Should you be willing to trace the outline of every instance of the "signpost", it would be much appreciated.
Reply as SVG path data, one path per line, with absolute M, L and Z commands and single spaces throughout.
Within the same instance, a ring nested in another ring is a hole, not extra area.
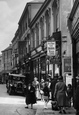
M 56 42 L 54 41 L 48 41 L 47 44 L 47 56 L 55 56 L 56 50 Z

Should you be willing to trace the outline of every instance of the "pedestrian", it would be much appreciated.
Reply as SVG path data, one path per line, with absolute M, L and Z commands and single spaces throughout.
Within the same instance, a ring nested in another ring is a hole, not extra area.
M 71 107 L 71 103 L 72 93 L 72 88 L 71 84 L 68 84 L 67 89 L 67 94 L 69 107 Z
M 43 97 L 44 91 L 43 93 L 44 83 L 45 85 L 44 80 L 42 77 L 40 84 L 40 89 L 41 101 L 43 101 Z
M 57 79 L 59 79 L 55 86 L 54 97 L 55 98 L 56 98 L 59 109 L 59 113 L 66 113 L 65 109 L 66 103 L 66 92 L 67 90 L 66 85 L 63 80 L 63 77 L 61 76 Z
M 28 108 L 29 103 L 30 105 L 31 103 L 31 108 L 33 108 L 33 104 L 37 103 L 36 102 L 36 101 L 35 88 L 34 89 L 33 83 L 29 83 L 26 89 L 26 104 L 27 106 L 24 108 Z
M 44 103 L 44 108 L 47 109 L 47 104 L 49 100 L 49 92 L 48 83 L 46 81 L 43 89 L 44 95 L 44 99 L 45 105 Z
M 57 82 L 58 76 L 55 75 L 51 82 L 50 88 L 51 92 L 51 100 L 54 101 L 54 95 L 55 85 Z
M 59 108 L 55 106 L 54 103 L 56 101 L 54 97 L 55 83 L 56 85 L 58 77 L 59 76 L 55 75 L 51 82 L 50 88 L 51 92 L 51 97 L 52 103 L 51 101 L 52 106 L 52 110 L 57 110 Z
M 35 88 L 36 97 L 38 100 L 39 96 L 39 83 L 36 76 L 35 78 L 34 76 L 33 85 Z
M 77 79 L 77 85 L 75 95 L 75 102 L 74 106 L 76 110 L 76 115 L 79 115 L 79 76 Z

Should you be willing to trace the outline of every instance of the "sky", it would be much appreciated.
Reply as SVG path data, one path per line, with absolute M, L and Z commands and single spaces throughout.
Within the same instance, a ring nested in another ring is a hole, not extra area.
M 16 31 L 18 27 L 18 23 L 23 11 L 25 7 L 26 3 L 31 1 L 33 0 L 0 0 L 0 53 L 1 55 L 1 51 L 5 50 L 9 45 L 10 43 L 11 45 L 11 42 L 14 37 Z

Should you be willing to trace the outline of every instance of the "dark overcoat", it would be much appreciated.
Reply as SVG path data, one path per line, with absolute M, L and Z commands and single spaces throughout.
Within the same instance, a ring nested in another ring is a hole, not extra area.
M 54 96 L 55 84 L 57 83 L 57 79 L 55 77 L 52 81 L 50 86 L 51 94 L 52 98 L 51 96 L 52 100 L 53 101 L 54 101 L 54 97 L 52 96 Z
M 36 103 L 36 100 L 35 89 L 32 85 L 29 90 L 28 86 L 26 89 L 26 102 L 27 106 L 28 104 L 32 104 Z
M 76 89 L 75 98 L 75 109 L 78 110 L 79 110 L 79 84 Z

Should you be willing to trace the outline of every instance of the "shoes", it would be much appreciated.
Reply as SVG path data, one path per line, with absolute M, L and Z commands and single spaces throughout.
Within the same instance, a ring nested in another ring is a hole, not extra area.
M 66 112 L 67 111 L 63 110 L 63 113 L 66 114 Z
M 28 108 L 28 106 L 24 107 L 27 108 Z
M 61 113 L 62 115 L 62 113 L 66 114 L 66 111 L 65 110 L 61 111 L 60 109 L 59 113 Z
M 30 108 L 33 109 L 33 107 Z
M 48 109 L 48 107 L 46 106 L 44 106 L 44 109 Z
M 31 109 L 33 109 L 33 105 L 31 105 Z
M 62 113 L 61 109 L 59 112 L 60 113 Z

